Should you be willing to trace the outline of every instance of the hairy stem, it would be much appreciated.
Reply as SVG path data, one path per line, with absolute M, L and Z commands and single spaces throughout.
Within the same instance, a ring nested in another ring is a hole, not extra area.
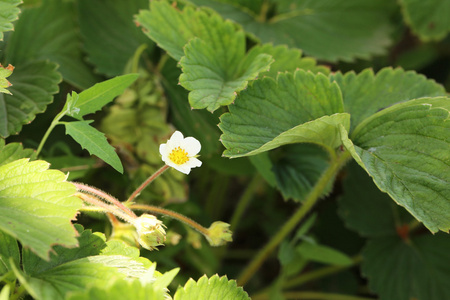
M 340 169 L 348 160 L 351 157 L 348 151 L 342 153 L 333 160 L 331 160 L 328 169 L 323 174 L 309 194 L 301 206 L 262 249 L 257 254 L 254 258 L 244 270 L 238 278 L 238 285 L 244 285 L 255 273 L 269 256 L 314 206 L 320 198 L 330 181 L 333 180 Z
M 160 214 L 167 216 L 182 222 L 196 230 L 202 234 L 206 236 L 208 236 L 208 229 L 202 226 L 196 222 L 189 218 L 183 215 L 173 211 L 159 207 L 155 206 L 140 204 L 133 204 L 129 207 L 133 209 L 141 210 L 153 213 Z
M 135 218 L 137 217 L 135 213 L 127 207 L 121 202 L 119 200 L 103 191 L 98 189 L 81 183 L 73 182 L 72 182 L 76 187 L 79 192 L 86 194 L 94 195 L 99 199 L 101 199 L 106 201 L 114 205 L 119 208 L 125 213 L 130 216 L 130 217 Z
M 339 294 L 331 293 L 316 292 L 306 291 L 302 291 L 298 292 L 295 291 L 291 292 L 286 292 L 282 294 L 285 299 L 297 299 L 320 300 L 373 300 L 373 298 L 362 297 L 356 296 Z M 255 300 L 268 300 L 270 299 L 268 294 L 263 294 L 265 295 L 253 296 L 252 299 Z
M 165 171 L 170 167 L 167 165 L 165 165 L 162 167 L 152 175 L 133 192 L 131 196 L 127 199 L 125 203 L 128 203 L 133 201 L 150 183 L 158 177 Z
M 112 205 L 109 205 L 100 200 L 94 196 L 90 194 L 87 194 L 80 192 L 75 195 L 87 203 L 92 205 L 96 207 L 96 208 L 100 208 L 100 212 L 102 211 L 108 213 L 110 213 L 131 224 L 134 224 L 134 220 L 138 217 L 131 217 L 123 212 L 122 210 L 117 209 L 117 207 Z

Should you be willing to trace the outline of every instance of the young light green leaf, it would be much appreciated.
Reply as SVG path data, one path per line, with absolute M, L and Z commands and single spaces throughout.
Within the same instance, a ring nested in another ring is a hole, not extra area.
M 10 258 L 16 266 L 20 264 L 20 252 L 18 244 L 16 239 L 11 236 L 0 230 L 0 277 L 8 272 L 12 270 L 10 263 Z
M 22 125 L 30 123 L 35 117 L 36 114 L 44 112 L 47 106 L 53 99 L 52 95 L 58 92 L 58 85 L 61 80 L 60 74 L 56 71 L 57 65 L 53 63 L 42 61 L 34 61 L 27 64 L 17 66 L 13 73 L 9 79 L 13 85 L 9 89 L 12 95 L 0 93 L 0 121 L 0 136 L 5 138 L 12 134 L 16 134 L 22 129 Z
M 28 292 L 36 299 L 65 299 L 69 292 L 82 291 L 89 285 L 96 286 L 105 286 L 116 279 L 123 279 L 127 277 L 134 278 L 139 278 L 147 272 L 147 268 L 140 262 L 136 259 L 120 255 L 99 255 L 102 250 L 106 245 L 104 235 L 94 234 L 88 230 L 83 231 L 82 226 L 77 226 L 77 229 L 80 234 L 78 238 L 79 247 L 71 249 L 60 247 L 54 247 L 55 253 L 50 255 L 50 261 L 44 261 L 29 251 L 24 250 L 23 257 L 23 271 L 15 269 L 15 273 Z
M 119 158 L 113 147 L 109 144 L 104 134 L 99 131 L 93 127 L 88 124 L 93 121 L 77 121 L 75 122 L 65 122 L 66 134 L 70 135 L 76 142 L 80 144 L 82 148 L 88 150 L 90 154 L 95 155 L 110 165 L 119 172 L 122 173 L 123 171 L 123 167 Z
M 364 120 L 380 110 L 395 104 L 406 101 L 423 97 L 446 96 L 445 88 L 433 80 L 429 80 L 424 76 L 413 71 L 405 71 L 400 68 L 384 68 L 375 75 L 372 69 L 367 69 L 358 74 L 351 72 L 344 74 L 338 72 L 330 75 L 330 80 L 335 81 L 339 86 L 342 92 L 345 111 L 351 114 L 351 129 L 350 134 L 356 126 Z
M 11 86 L 11 84 L 6 78 L 10 76 L 12 73 L 14 69 L 15 68 L 11 65 L 6 66 L 8 67 L 3 67 L 0 63 L 0 93 L 3 93 L 11 95 L 11 92 L 6 89 L 7 88 Z
M 430 231 L 435 232 L 439 230 L 449 231 L 450 227 L 450 170 L 449 166 L 450 156 L 450 124 L 449 120 L 450 100 L 444 97 L 422 98 L 395 105 L 379 112 L 368 118 L 357 126 L 353 134 L 353 142 L 347 138 L 345 130 L 342 131 L 343 143 L 356 161 L 372 176 L 375 183 L 381 191 L 388 193 L 396 203 L 404 207 L 416 218 L 423 223 Z
M 224 153 L 225 156 L 237 157 L 257 154 L 286 144 L 303 142 L 316 143 L 330 149 L 341 145 L 337 129 L 339 124 L 349 127 L 349 114 L 342 113 L 343 109 L 342 98 L 338 86 L 334 83 L 330 83 L 326 76 L 299 70 L 293 74 L 289 73 L 283 73 L 279 75 L 276 81 L 267 77 L 256 81 L 244 91 L 240 93 L 234 105 L 229 106 L 229 113 L 223 115 L 219 126 L 223 133 L 221 140 L 227 149 Z
M 442 234 L 435 235 L 423 235 L 418 237 L 414 237 L 407 241 L 403 240 L 396 236 L 375 238 L 369 241 L 363 251 L 362 273 L 369 279 L 369 287 L 380 296 L 380 299 L 389 299 L 404 300 L 417 299 L 438 300 L 450 298 L 450 285 L 448 285 L 450 270 L 450 264 L 446 263 L 450 260 L 450 239 L 448 235 Z
M 100 1 L 84 0 L 77 3 L 80 27 L 81 34 L 83 38 L 83 45 L 88 55 L 88 60 L 96 67 L 98 72 L 105 74 L 111 77 L 123 74 L 125 67 L 134 54 L 137 48 L 141 45 L 146 44 L 149 49 L 154 48 L 154 44 L 143 33 L 141 29 L 137 27 L 133 20 L 133 16 L 141 9 L 148 8 L 149 0 L 140 0 L 126 1 L 118 0 Z
M 250 298 L 246 292 L 241 287 L 237 287 L 236 280 L 230 280 L 225 276 L 220 277 L 216 274 L 209 279 L 206 275 L 202 276 L 196 283 L 192 278 L 188 280 L 184 287 L 177 290 L 174 296 L 174 300 L 204 299 L 215 299 L 213 298 L 222 299 L 245 300 L 250 299 Z
M 265 54 L 259 54 L 255 57 L 251 57 L 245 56 L 245 36 L 243 32 L 234 33 L 234 26 L 231 24 L 223 23 L 229 26 L 224 26 L 224 32 L 218 31 L 214 33 L 222 38 L 216 44 L 196 38 L 190 41 L 185 47 L 185 56 L 181 58 L 180 63 L 183 72 L 180 77 L 180 84 L 189 91 L 189 102 L 192 107 L 198 109 L 205 108 L 212 112 L 221 106 L 227 105 L 233 102 L 236 96 L 236 93 L 241 91 L 247 87 L 249 81 L 255 79 L 261 71 L 268 71 L 270 65 L 273 61 L 272 56 Z
M 19 0 L 3 0 L 1 1 L 0 2 L 0 12 L 1 10 L 0 19 L 0 41 L 3 41 L 3 33 L 7 31 L 13 30 L 13 26 L 12 22 L 16 20 L 18 17 L 19 12 L 20 14 L 20 9 L 16 7 L 23 1 Z
M 69 98 L 64 109 L 68 111 L 68 115 L 82 121 L 82 117 L 88 114 L 93 113 L 99 110 L 108 103 L 112 101 L 117 96 L 123 93 L 125 89 L 135 81 L 139 76 L 139 74 L 125 74 L 127 75 L 118 76 L 114 78 L 98 83 L 86 90 L 85 90 L 79 94 L 74 94 Z M 69 109 L 70 105 L 72 105 L 72 109 Z
M 285 45 L 289 47 L 302 49 L 306 54 L 322 60 L 333 61 L 341 60 L 352 61 L 356 58 L 367 59 L 374 55 L 379 55 L 385 53 L 387 48 L 391 43 L 391 26 L 389 16 L 396 8 L 395 3 L 389 0 L 326 0 L 304 1 L 279 1 L 267 3 L 256 13 L 246 7 L 246 3 L 239 1 L 230 1 L 226 3 L 219 0 L 189 0 L 200 6 L 210 6 L 227 18 L 231 19 L 242 25 L 245 31 L 250 33 L 263 43 L 272 43 L 276 45 Z
M 68 247 L 77 246 L 76 233 L 71 222 L 82 205 L 82 201 L 78 198 L 73 196 L 76 192 L 76 187 L 66 181 L 66 175 L 56 170 L 48 170 L 48 163 L 41 161 L 30 162 L 26 159 L 22 159 L 0 166 L 0 213 L 0 230 L 18 239 L 24 248 L 28 248 L 44 259 L 48 259 L 51 247 L 56 244 Z
M 23 148 L 22 144 L 18 143 L 10 143 L 5 146 L 5 141 L 2 139 L 0 139 L 0 166 L 11 162 L 22 158 L 29 158 L 33 155 L 34 151 L 33 149 L 23 149 Z
M 307 259 L 321 263 L 339 266 L 348 266 L 352 264 L 352 259 L 345 254 L 337 250 L 324 245 L 317 244 L 305 241 L 298 246 L 296 250 L 300 255 Z
M 75 3 L 68 1 L 60 1 L 44 0 L 39 2 L 40 5 L 36 5 L 24 7 L 16 24 L 14 32 L 9 36 L 5 52 L 7 62 L 12 64 L 18 67 L 26 63 L 36 60 L 48 60 L 57 63 L 65 81 L 81 89 L 89 87 L 97 81 L 97 79 L 83 60 L 80 44 L 79 30 L 77 26 Z
M 402 7 L 402 12 L 405 20 L 411 28 L 414 33 L 417 34 L 422 41 L 441 40 L 450 32 L 450 21 L 448 17 L 448 13 L 450 10 L 450 1 L 433 0 L 429 0 L 425 2 L 418 0 L 401 0 L 400 3 Z

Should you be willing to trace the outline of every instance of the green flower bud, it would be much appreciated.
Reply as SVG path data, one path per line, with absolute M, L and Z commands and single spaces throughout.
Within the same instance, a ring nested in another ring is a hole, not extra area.
M 166 233 L 164 228 L 164 224 L 154 216 L 147 214 L 143 214 L 135 220 L 134 225 L 136 229 L 139 244 L 143 247 L 149 250 L 157 250 L 157 246 L 163 245 L 166 239 Z
M 208 233 L 206 237 L 211 246 L 219 246 L 223 245 L 227 242 L 231 242 L 232 240 L 232 233 L 229 229 L 230 225 L 226 223 L 219 221 L 212 223 L 210 227 L 208 229 Z

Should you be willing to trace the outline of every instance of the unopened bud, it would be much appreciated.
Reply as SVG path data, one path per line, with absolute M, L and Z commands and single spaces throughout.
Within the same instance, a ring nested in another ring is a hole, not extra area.
M 231 242 L 232 240 L 232 233 L 229 229 L 230 225 L 226 223 L 219 221 L 212 223 L 210 227 L 208 229 L 208 234 L 206 237 L 211 246 L 219 246 L 223 245 L 227 242 Z
M 164 224 L 154 216 L 147 214 L 143 214 L 135 220 L 134 225 L 136 229 L 139 244 L 143 247 L 149 250 L 157 250 L 157 246 L 163 245 L 166 239 L 166 233 L 164 228 Z

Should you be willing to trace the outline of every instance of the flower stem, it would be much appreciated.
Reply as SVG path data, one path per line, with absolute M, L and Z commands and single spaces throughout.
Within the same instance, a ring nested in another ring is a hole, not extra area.
M 238 285 L 244 285 L 255 273 L 259 269 L 263 263 L 276 248 L 296 226 L 314 206 L 320 198 L 323 192 L 331 180 L 333 180 L 340 169 L 348 160 L 351 157 L 349 152 L 345 151 L 335 159 L 330 161 L 330 164 L 309 194 L 301 206 L 262 249 L 257 254 L 247 267 L 244 270 L 238 278 Z
M 288 280 L 283 283 L 283 288 L 289 288 L 301 285 L 307 282 L 328 276 L 349 268 L 359 263 L 363 260 L 361 255 L 356 255 L 352 260 L 352 264 L 344 266 L 327 266 L 298 276 L 294 278 Z
M 135 213 L 127 207 L 121 202 L 112 196 L 98 189 L 81 183 L 73 182 L 72 182 L 76 187 L 78 191 L 85 194 L 89 194 L 94 195 L 99 199 L 101 199 L 113 204 L 119 208 L 125 213 L 130 216 L 130 217 L 135 218 L 137 217 Z
M 142 210 L 153 213 L 160 214 L 167 216 L 182 222 L 196 230 L 205 236 L 208 236 L 208 229 L 202 226 L 196 222 L 189 218 L 183 215 L 173 211 L 159 207 L 155 206 L 140 204 L 132 204 L 129 208 L 140 210 Z
M 230 222 L 230 228 L 233 232 L 234 231 L 238 225 L 247 207 L 252 199 L 255 192 L 261 182 L 261 176 L 257 175 L 253 177 L 253 178 L 247 186 L 247 187 L 239 200 Z
M 37 158 L 50 134 L 55 127 L 60 124 L 59 122 L 62 117 L 66 114 L 66 111 L 62 111 L 57 115 L 56 115 L 46 132 L 43 137 L 36 151 L 35 155 Z
M 133 201 L 142 191 L 146 187 L 155 179 L 159 176 L 170 167 L 167 165 L 165 165 L 162 167 L 152 175 L 143 183 L 139 186 L 125 202 L 125 203 L 129 203 Z
M 98 199 L 94 196 L 90 194 L 87 194 L 80 192 L 75 195 L 87 203 L 92 205 L 96 207 L 97 208 L 102 208 L 99 211 L 107 212 L 113 214 L 118 217 L 131 224 L 133 224 L 135 219 L 138 217 L 131 217 L 120 210 L 116 207 L 112 205 L 109 205 Z

